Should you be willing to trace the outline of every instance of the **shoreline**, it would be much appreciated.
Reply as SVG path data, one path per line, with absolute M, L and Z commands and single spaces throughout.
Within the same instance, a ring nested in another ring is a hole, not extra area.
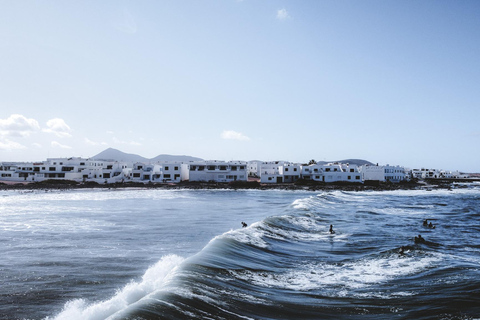
M 381 191 L 404 190 L 422 190 L 445 189 L 460 188 L 464 186 L 453 185 L 457 182 L 475 182 L 473 181 L 441 180 L 413 182 L 394 183 L 384 182 L 368 182 L 363 184 L 349 183 L 321 183 L 309 181 L 303 181 L 296 183 L 270 184 L 262 184 L 256 181 L 223 183 L 215 182 L 188 182 L 188 181 L 177 183 L 145 183 L 131 182 L 107 184 L 100 184 L 93 182 L 80 183 L 69 180 L 48 180 L 40 182 L 34 182 L 28 183 L 22 182 L 0 181 L 0 190 L 62 190 L 85 189 L 162 189 L 169 190 L 192 189 L 221 189 L 240 190 L 244 189 L 259 190 L 293 190 L 316 191 L 332 191 L 336 190 L 347 191 Z

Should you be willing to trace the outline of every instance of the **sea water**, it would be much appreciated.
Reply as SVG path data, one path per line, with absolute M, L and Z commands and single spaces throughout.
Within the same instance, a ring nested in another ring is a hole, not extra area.
M 480 184 L 457 185 L 451 190 L 380 191 L 348 192 L 341 191 L 223 190 L 174 190 L 148 189 L 44 191 L 1 191 L 0 199 L 0 319 L 327 319 L 480 319 Z M 421 234 L 427 243 L 414 243 L 414 237 Z M 435 225 L 435 229 L 422 226 L 425 218 Z M 335 233 L 328 232 L 331 224 Z M 403 245 L 404 254 L 398 253 Z M 243 229 L 241 222 L 249 225 Z

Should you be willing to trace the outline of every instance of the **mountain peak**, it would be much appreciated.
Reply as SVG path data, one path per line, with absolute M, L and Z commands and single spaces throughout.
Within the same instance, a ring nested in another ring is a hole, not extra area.
M 163 161 L 174 162 L 181 162 L 198 161 L 203 159 L 194 157 L 182 155 L 173 155 L 161 154 L 154 158 L 150 159 L 134 154 L 125 153 L 117 149 L 111 148 L 107 148 L 107 149 L 92 157 L 93 158 L 99 160 L 108 160 L 128 162 L 139 162 L 150 163 Z

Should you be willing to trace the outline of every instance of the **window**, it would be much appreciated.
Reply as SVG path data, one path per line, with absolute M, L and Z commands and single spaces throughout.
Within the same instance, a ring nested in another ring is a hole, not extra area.
M 298 171 L 297 170 L 297 168 L 294 168 L 294 172 Z
M 288 168 L 285 168 L 285 171 L 288 172 Z
M 167 170 L 169 170 L 169 166 L 165 166 L 165 170 L 169 171 Z
M 225 166 L 220 166 L 220 170 L 227 170 L 227 167 Z
M 354 172 L 354 169 L 350 169 L 350 172 Z
M 166 179 L 170 179 L 171 177 L 171 175 L 169 174 L 164 174 L 164 178 Z
M 134 173 L 133 176 L 135 178 L 139 178 L 140 177 L 140 173 Z
M 49 167 L 49 171 L 55 171 L 55 167 Z
M 177 165 L 176 167 L 175 165 L 174 170 L 178 170 L 177 171 L 179 170 Z
M 356 176 L 356 180 L 360 180 L 360 176 Z
M 351 176 L 348 176 L 348 180 L 351 180 Z

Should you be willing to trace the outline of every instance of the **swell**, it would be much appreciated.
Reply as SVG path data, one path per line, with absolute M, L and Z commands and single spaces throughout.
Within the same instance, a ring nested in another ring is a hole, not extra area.
M 196 255 L 184 260 L 178 257 L 165 257 L 155 266 L 149 269 L 141 281 L 129 284 L 110 300 L 91 304 L 78 300 L 70 302 L 56 319 L 191 319 L 202 318 L 225 319 L 274 319 L 371 318 L 394 316 L 403 319 L 415 318 L 422 319 L 437 318 L 442 315 L 448 318 L 469 318 L 478 311 L 480 288 L 478 238 L 472 243 L 471 236 L 464 233 L 452 241 L 461 226 L 469 223 L 468 231 L 478 229 L 478 223 L 471 219 L 479 213 L 473 205 L 477 196 L 461 195 L 452 200 L 449 194 L 406 194 L 391 194 L 334 192 L 295 200 L 285 214 L 268 217 L 245 228 L 230 231 L 216 237 Z M 422 229 L 421 222 L 424 217 L 435 219 L 437 230 Z M 429 241 L 424 244 L 413 244 L 413 236 L 420 232 L 427 235 Z M 330 234 L 327 227 L 333 223 L 337 233 Z M 406 247 L 403 255 L 398 252 L 401 246 Z M 460 211 L 466 215 L 449 214 Z M 424 306 L 432 307 L 429 312 Z

